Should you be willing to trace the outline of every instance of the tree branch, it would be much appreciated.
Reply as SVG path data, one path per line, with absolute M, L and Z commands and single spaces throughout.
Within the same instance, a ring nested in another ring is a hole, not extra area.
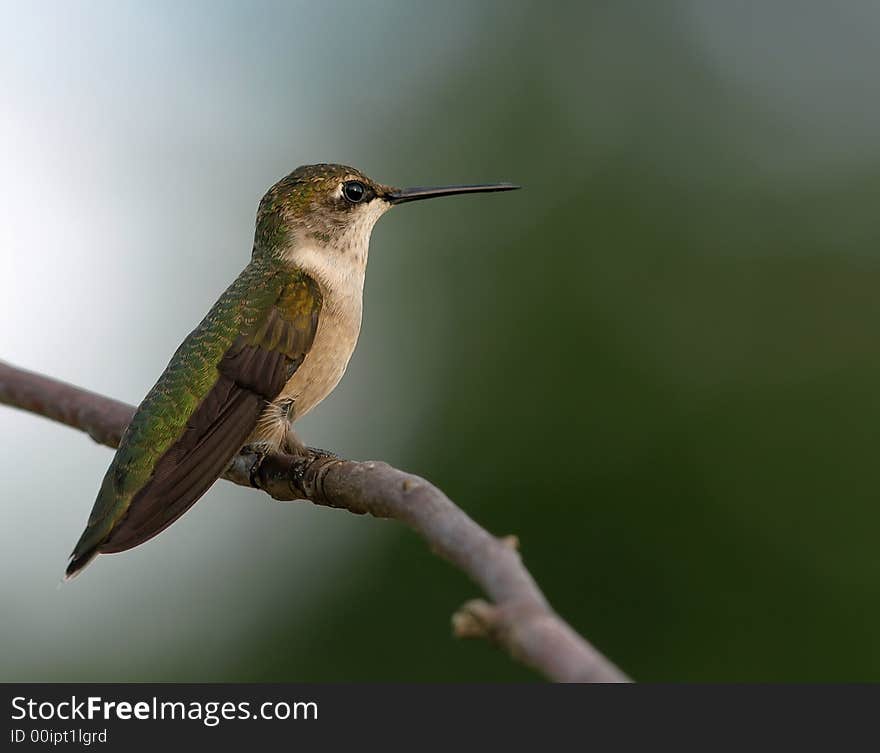
M 254 474 L 255 456 L 244 451 L 233 460 L 223 478 L 243 486 L 256 486 L 277 500 L 306 500 L 321 505 L 402 521 L 424 538 L 432 550 L 459 568 L 481 587 L 493 603 L 480 600 L 469 601 L 453 617 L 453 630 L 458 637 L 487 637 L 505 648 L 512 656 L 556 681 L 591 682 L 620 682 L 629 679 L 554 612 L 518 556 L 516 538 L 499 539 L 489 534 L 428 481 L 380 462 L 354 462 L 310 450 L 303 456 L 276 454 L 266 457 Z M 0 402 L 43 416 L 88 433 L 97 442 L 115 448 L 134 410 L 127 404 L 0 362 Z

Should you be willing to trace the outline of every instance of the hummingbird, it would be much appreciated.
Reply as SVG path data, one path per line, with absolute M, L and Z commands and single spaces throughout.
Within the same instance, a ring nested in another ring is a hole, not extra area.
M 64 578 L 71 579 L 99 554 L 124 552 L 152 538 L 178 519 L 209 489 L 245 445 L 262 457 L 277 450 L 300 455 L 305 449 L 291 427 L 318 404 L 339 384 L 355 347 L 361 327 L 363 290 L 371 231 L 380 216 L 397 204 L 450 195 L 515 190 L 518 186 L 508 183 L 398 189 L 378 183 L 352 167 L 336 164 L 301 165 L 270 188 L 259 203 L 252 254 L 249 263 L 175 352 L 161 376 L 137 408 L 103 480 L 86 527 L 70 557 Z

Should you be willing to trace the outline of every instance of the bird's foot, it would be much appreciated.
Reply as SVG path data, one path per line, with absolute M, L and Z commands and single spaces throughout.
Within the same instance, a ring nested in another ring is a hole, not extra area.
M 256 444 L 252 445 L 248 445 L 242 448 L 242 453 L 254 455 L 255 458 L 249 470 L 249 477 L 250 485 L 255 488 L 262 488 L 260 481 L 260 473 L 261 467 L 266 458 L 269 454 L 267 447 L 261 444 Z
M 320 457 L 330 459 L 338 459 L 338 455 L 336 453 L 318 448 L 310 447 L 306 447 L 305 450 L 308 453 Z
M 303 446 L 301 452 L 290 466 L 289 477 L 292 488 L 300 489 L 306 499 L 313 499 L 306 487 L 316 485 L 315 488 L 321 489 L 322 469 L 335 461 L 339 461 L 339 457 L 334 453 L 322 449 Z M 310 475 L 311 482 L 306 481 Z

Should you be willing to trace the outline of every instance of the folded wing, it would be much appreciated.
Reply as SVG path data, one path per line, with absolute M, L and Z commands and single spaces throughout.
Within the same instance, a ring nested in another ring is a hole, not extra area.
M 184 399 L 178 396 L 175 403 L 166 395 L 178 390 L 197 391 L 204 369 L 196 362 L 207 349 L 198 346 L 212 338 L 212 314 L 190 336 L 172 360 L 162 377 L 138 410 L 106 476 L 87 527 L 72 556 L 66 575 L 72 576 L 98 553 L 122 552 L 155 536 L 189 509 L 219 477 L 252 432 L 263 410 L 280 392 L 307 355 L 316 333 L 321 300 L 316 284 L 305 276 L 280 286 L 270 305 L 254 317 L 244 317 L 232 342 L 220 355 L 209 386 L 182 421 L 174 407 Z M 173 440 L 162 443 L 163 428 L 178 421 Z M 132 489 L 139 477 L 145 480 Z M 159 453 L 154 447 L 164 445 Z

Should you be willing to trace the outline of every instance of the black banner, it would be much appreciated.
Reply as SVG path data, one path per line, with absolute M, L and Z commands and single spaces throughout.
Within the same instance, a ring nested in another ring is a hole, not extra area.
M 701 749 L 789 749 L 795 744 L 822 745 L 834 749 L 873 745 L 876 735 L 875 717 L 880 704 L 880 686 L 677 686 L 643 685 L 592 686 L 560 685 L 317 685 L 295 684 L 244 685 L 118 684 L 5 684 L 3 750 L 156 750 L 158 745 L 173 750 L 190 745 L 255 746 L 362 746 L 412 750 L 446 744 L 455 750 L 470 750 L 478 745 L 523 747 L 527 742 L 551 749 L 605 750 L 638 749 L 662 743 Z

